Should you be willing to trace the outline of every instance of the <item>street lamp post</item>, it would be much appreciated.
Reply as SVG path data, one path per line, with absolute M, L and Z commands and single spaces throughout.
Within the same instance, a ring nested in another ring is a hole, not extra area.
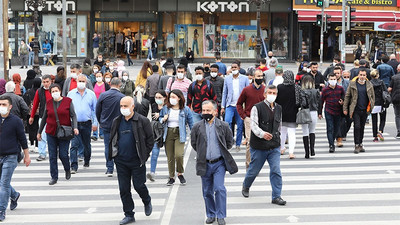
M 257 13 L 256 11 L 257 19 L 257 35 L 256 39 L 257 43 L 255 48 L 256 54 L 256 58 L 258 61 L 261 57 L 261 52 L 262 40 L 261 36 L 260 19 L 261 5 L 267 2 L 269 2 L 272 0 L 249 0 L 247 1 L 251 4 L 254 4 L 257 8 Z M 269 17 L 268 19 L 270 19 Z
M 34 16 L 33 14 L 34 22 L 34 31 L 35 39 L 33 48 L 34 54 L 34 61 L 33 70 L 37 73 L 35 74 L 40 74 L 39 58 L 38 56 L 39 50 L 38 31 L 38 16 L 39 18 L 38 12 L 38 8 L 40 7 L 44 8 L 46 4 L 46 0 L 27 0 L 25 1 L 28 7 L 33 7 L 34 9 Z

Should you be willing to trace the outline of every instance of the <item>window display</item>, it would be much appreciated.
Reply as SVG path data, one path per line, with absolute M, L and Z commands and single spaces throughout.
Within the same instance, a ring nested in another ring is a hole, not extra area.
M 272 52 L 273 50 L 275 56 L 278 57 L 287 57 L 288 55 L 288 39 L 289 35 L 288 22 L 288 14 L 282 13 L 275 13 L 273 17 L 272 18 L 272 38 L 271 42 L 272 46 Z
M 204 56 L 207 57 L 213 57 L 215 52 L 216 52 L 217 47 L 215 38 L 216 34 L 215 25 L 213 24 L 205 24 L 204 27 L 205 38 L 204 39 Z
M 189 47 L 192 49 L 195 58 L 202 57 L 203 55 L 203 30 L 203 26 L 201 25 L 195 25 L 189 24 L 191 25 L 187 25 L 188 33 L 188 45 L 186 49 L 184 49 L 185 53 Z
M 242 58 L 251 58 L 255 57 L 254 46 L 255 48 L 256 42 L 255 38 L 257 33 L 256 26 L 229 25 L 221 25 L 221 44 L 220 42 L 221 50 L 221 57 Z
M 175 25 L 176 39 L 176 43 L 177 49 L 176 56 L 179 57 L 183 57 L 185 54 L 187 47 L 187 25 L 185 24 L 177 24 Z

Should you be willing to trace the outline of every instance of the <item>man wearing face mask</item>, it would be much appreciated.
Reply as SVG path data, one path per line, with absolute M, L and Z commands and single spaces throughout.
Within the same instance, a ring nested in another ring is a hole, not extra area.
M 240 151 L 240 146 L 242 142 L 243 125 L 243 121 L 240 116 L 237 110 L 236 105 L 238 99 L 243 89 L 249 85 L 249 80 L 246 75 L 239 74 L 240 66 L 235 62 L 231 64 L 231 71 L 232 75 L 230 75 L 225 78 L 223 92 L 222 97 L 221 110 L 221 114 L 225 114 L 225 121 L 229 124 L 232 130 L 232 122 L 235 118 L 237 127 L 236 138 L 236 151 Z
M 78 168 L 77 154 L 80 147 L 83 146 L 84 162 L 84 167 L 89 167 L 89 163 L 91 158 L 91 131 L 96 131 L 98 126 L 97 124 L 96 111 L 96 107 L 97 99 L 95 94 L 93 91 L 86 88 L 87 80 L 86 75 L 79 75 L 77 79 L 77 88 L 70 91 L 67 97 L 71 98 L 74 105 L 75 112 L 77 117 L 78 125 L 79 135 L 75 136 L 71 141 L 70 155 L 71 163 L 71 174 L 75 174 L 77 172 Z
M 201 114 L 202 111 L 201 106 L 202 102 L 208 100 L 212 100 L 216 101 L 217 97 L 215 93 L 214 88 L 210 81 L 209 80 L 205 80 L 204 75 L 204 68 L 200 66 L 195 68 L 195 75 L 196 81 L 193 82 L 189 87 L 188 91 L 187 106 L 192 109 L 193 123 L 196 123 L 202 119 Z
M 210 63 L 205 62 L 204 64 L 203 62 L 204 74 L 204 78 L 206 78 L 210 76 Z
M 250 127 L 251 121 L 250 116 L 251 110 L 254 105 L 264 100 L 264 93 L 265 87 L 263 83 L 264 79 L 262 70 L 257 69 L 254 73 L 255 78 L 253 83 L 243 89 L 237 102 L 236 106 L 238 112 L 240 116 L 244 121 L 245 130 L 246 138 L 246 168 L 248 168 L 251 159 L 250 154 L 250 147 L 251 125 Z
M 205 79 L 208 80 L 213 84 L 213 85 L 215 92 L 217 96 L 217 100 L 216 100 L 218 107 L 218 118 L 220 118 L 221 112 L 221 107 L 222 95 L 224 83 L 224 79 L 218 71 L 219 71 L 219 67 L 217 64 L 213 64 L 210 68 L 210 76 Z
M 207 219 L 205 224 L 212 224 L 217 219 L 218 225 L 225 225 L 226 211 L 226 189 L 224 185 L 224 181 L 226 170 L 231 174 L 238 172 L 238 168 L 232 156 L 228 150 L 233 146 L 233 140 L 231 131 L 228 124 L 217 118 L 217 105 L 215 101 L 207 100 L 202 103 L 202 114 L 203 120 L 193 126 L 191 133 L 191 144 L 193 148 L 197 153 L 196 168 L 196 174 L 201 176 L 202 183 L 203 197 L 205 201 Z
M 120 111 L 122 115 L 115 118 L 112 123 L 110 136 L 108 160 L 114 160 L 118 173 L 118 178 L 119 190 L 125 216 L 120 222 L 121 225 L 135 222 L 134 204 L 131 192 L 131 181 L 133 184 L 134 188 L 144 203 L 144 211 L 146 216 L 150 216 L 152 212 L 151 198 L 148 190 L 145 184 L 146 180 L 146 163 L 154 144 L 153 134 L 150 122 L 146 117 L 134 112 L 135 105 L 132 97 L 128 96 L 122 98 L 120 102 Z
M 1 129 L 0 136 L 0 162 L 2 166 L 2 170 L 0 172 L 1 179 L 0 186 L 0 221 L 4 221 L 9 200 L 11 200 L 10 209 L 13 210 L 17 207 L 17 202 L 21 194 L 14 189 L 10 184 L 13 173 L 18 163 L 18 156 L 21 152 L 21 146 L 24 152 L 24 162 L 26 166 L 29 166 L 31 162 L 25 133 L 23 124 L 20 118 L 10 113 L 12 106 L 12 101 L 10 97 L 1 95 L 0 98 L 0 117 L 1 121 L 0 128 Z
M 326 69 L 323 75 L 324 78 L 328 78 L 328 75 L 331 73 L 333 73 L 333 71 L 337 66 L 338 68 L 338 66 L 342 68 L 342 71 L 345 67 L 346 66 L 342 64 L 340 60 L 340 58 L 337 54 L 333 59 L 333 63 Z
M 328 76 L 329 80 L 328 81 L 329 85 L 322 90 L 321 95 L 321 103 L 318 111 L 319 119 L 322 119 L 322 110 L 324 102 L 325 104 L 325 117 L 327 130 L 327 134 L 329 145 L 329 152 L 334 154 L 335 148 L 334 141 L 336 137 L 339 130 L 343 101 L 345 94 L 345 92 L 342 86 L 337 85 L 337 79 L 336 75 L 332 73 Z
M 282 182 L 282 178 L 280 168 L 280 132 L 279 132 L 282 113 L 282 107 L 275 102 L 278 90 L 276 86 L 270 85 L 265 88 L 264 95 L 265 100 L 254 105 L 251 111 L 251 130 L 250 143 L 251 161 L 244 180 L 242 190 L 242 194 L 245 198 L 249 198 L 249 189 L 257 176 L 264 165 L 265 161 L 268 161 L 270 172 L 270 176 L 269 176 L 272 189 L 272 204 L 283 205 L 287 203 L 281 198 Z
M 168 93 L 173 90 L 176 89 L 180 90 L 184 94 L 185 100 L 186 102 L 187 100 L 188 90 L 190 86 L 193 83 L 187 78 L 186 77 L 187 67 L 183 65 L 179 64 L 177 68 L 177 72 L 176 76 L 174 76 L 168 79 L 168 80 L 165 91 Z
M 62 96 L 67 96 L 68 92 L 72 90 L 77 88 L 77 80 L 78 76 L 82 73 L 81 66 L 78 64 L 72 64 L 70 67 L 70 77 L 69 77 L 65 80 L 62 92 Z M 93 91 L 93 87 L 91 83 L 92 82 L 86 82 L 86 88 L 87 88 Z
M 266 59 L 266 63 L 268 70 L 271 66 L 270 65 L 272 59 L 274 59 L 276 62 L 276 64 L 280 64 L 279 63 L 277 58 L 273 56 L 273 52 L 271 51 L 268 52 L 268 57 Z
M 352 121 L 348 115 L 346 116 L 341 116 L 340 121 L 340 123 L 338 131 L 337 136 L 335 137 L 337 141 L 337 147 L 343 147 L 343 142 L 342 144 L 343 138 L 345 138 L 346 137 L 351 125 Z M 342 72 L 342 67 L 338 66 L 334 68 L 333 72 L 336 76 L 337 80 L 337 85 L 339 85 L 343 87 L 345 94 L 347 90 L 349 85 L 349 80 L 347 80 L 343 79 Z M 329 83 L 326 84 L 329 85 Z
M 374 88 L 370 81 L 367 80 L 367 73 L 365 69 L 361 69 L 356 79 L 350 82 L 349 89 L 346 94 L 343 107 L 343 111 L 344 115 L 349 115 L 354 121 L 354 142 L 355 146 L 354 153 L 357 154 L 360 152 L 365 152 L 365 150 L 362 143 L 363 141 L 365 124 L 368 116 L 371 112 L 374 107 L 375 99 Z

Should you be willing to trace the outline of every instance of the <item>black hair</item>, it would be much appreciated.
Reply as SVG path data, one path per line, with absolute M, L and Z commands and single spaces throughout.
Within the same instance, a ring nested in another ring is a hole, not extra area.
M 211 68 L 215 68 L 219 69 L 219 66 L 217 64 L 213 64 L 209 67 Z
M 153 65 L 152 68 L 153 72 L 156 71 L 160 70 L 159 69 L 158 65 Z
M 335 77 L 336 79 L 336 75 L 334 73 L 330 73 L 329 75 L 328 73 L 328 78 L 331 77 Z
M 204 72 L 204 67 L 200 66 L 197 66 L 194 71 L 201 70 Z
M 187 71 L 187 67 L 185 65 L 179 64 L 177 68 L 177 70 L 180 69 L 184 69 L 185 73 Z
M 266 59 L 264 58 L 263 57 L 260 61 L 261 64 L 266 64 Z
M 318 65 L 318 63 L 316 62 L 311 62 L 309 66 L 312 67 L 310 66 Z
M 10 106 L 11 104 L 12 106 L 12 102 L 11 97 L 3 95 L 0 95 L 0 100 L 7 100 Z

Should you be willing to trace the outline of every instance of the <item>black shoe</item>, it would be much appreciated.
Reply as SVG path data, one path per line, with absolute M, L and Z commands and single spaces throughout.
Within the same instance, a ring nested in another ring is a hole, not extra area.
M 13 199 L 15 200 L 11 199 L 10 204 L 10 210 L 14 210 L 17 206 L 18 204 L 17 202 L 20 196 L 20 194 L 21 193 L 17 192 L 17 195 L 15 199 Z
M 152 205 L 150 201 L 149 204 L 145 205 L 144 208 L 145 214 L 146 216 L 150 216 L 152 212 Z
M 396 137 L 396 139 L 400 139 L 400 133 L 398 133 Z
M 20 69 L 23 69 L 25 67 L 21 66 Z
M 242 193 L 243 197 L 248 198 L 249 196 L 249 188 L 247 188 L 243 186 L 242 189 Z
M 83 167 L 84 166 L 85 167 L 89 167 L 89 161 L 88 163 L 84 163 Z
M 167 181 L 167 186 L 171 186 L 175 183 L 175 179 L 173 178 L 169 178 L 168 183 Z
M 183 175 L 178 175 L 178 177 L 180 181 L 181 185 L 185 185 L 186 183 L 186 181 Z
M 303 143 L 305 151 L 305 158 L 308 158 L 306 159 L 310 158 L 310 152 L 309 137 L 307 136 L 303 136 Z
M 281 206 L 286 205 L 286 201 L 285 201 L 280 197 L 278 197 L 272 200 L 272 204 L 283 205 Z
M 77 173 L 77 169 L 71 169 L 71 174 L 76 174 Z
M 127 216 L 123 218 L 119 223 L 121 225 L 129 224 L 135 222 L 135 219 L 136 218 Z
M 206 220 L 206 224 L 212 224 L 215 220 L 215 218 L 213 217 L 208 217 Z
M 330 146 L 329 147 L 329 153 L 334 153 L 335 151 L 335 147 L 336 146 L 332 145 Z
M 93 136 L 91 138 L 93 141 L 97 141 L 98 140 L 97 137 Z
M 46 158 L 47 157 L 40 155 L 35 159 L 38 161 L 42 161 L 46 159 Z
M 311 133 L 309 134 L 310 142 L 310 154 L 311 156 L 315 156 L 315 148 L 314 150 L 315 144 L 315 133 Z
M 53 185 L 57 183 L 57 180 L 55 179 L 51 179 L 49 183 L 49 185 Z
M 71 171 L 69 170 L 67 171 L 65 171 L 65 176 L 66 180 L 69 180 L 71 177 Z
M 104 173 L 108 176 L 106 177 L 112 177 L 113 176 L 113 172 L 111 171 L 106 171 L 106 173 Z
M 217 219 L 218 225 L 225 225 L 226 223 L 224 219 L 225 218 L 219 218 Z

